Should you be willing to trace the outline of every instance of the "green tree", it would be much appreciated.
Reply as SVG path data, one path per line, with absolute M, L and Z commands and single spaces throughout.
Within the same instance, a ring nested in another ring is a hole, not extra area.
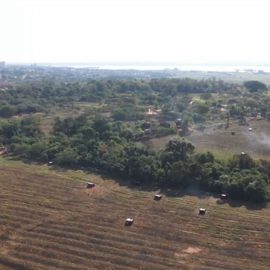
M 45 142 L 37 142 L 33 144 L 29 147 L 28 154 L 28 158 L 33 160 L 42 161 L 46 161 L 48 160 L 48 156 L 46 152 L 47 150 L 47 146 Z
M 247 198 L 247 200 L 260 203 L 265 201 L 267 196 L 267 187 L 265 183 L 262 180 L 255 177 L 254 177 L 252 182 L 249 183 L 246 188 Z
M 171 158 L 169 159 L 172 159 L 168 161 L 172 162 L 179 161 L 179 160 L 186 161 L 191 154 L 192 154 L 194 150 L 194 146 L 190 143 L 183 140 L 173 139 L 175 140 L 170 140 L 168 144 L 166 145 L 165 152 L 170 153 Z
M 75 166 L 77 163 L 79 159 L 79 158 L 78 154 L 72 149 L 70 148 L 63 150 L 63 151 L 56 154 L 56 158 L 55 159 L 56 163 L 62 166 Z
M 5 106 L 0 106 L 0 117 L 3 117 L 8 118 L 16 114 L 16 112 L 17 112 L 15 107 L 13 106 L 7 105 L 3 105 Z
M 263 83 L 255 80 L 250 80 L 252 81 L 248 81 L 244 82 L 244 87 L 248 89 L 250 92 L 265 91 L 267 90 L 267 86 Z
M 209 111 L 209 107 L 206 103 L 202 102 L 195 102 L 193 106 L 195 112 L 199 113 L 200 114 L 205 114 Z
M 186 166 L 182 161 L 178 161 L 174 163 L 173 163 L 171 167 L 168 172 L 167 177 L 166 184 L 171 187 L 186 187 L 188 184 L 190 179 L 190 173 L 189 166 Z
M 248 154 L 244 153 L 243 153 L 239 155 L 234 155 L 232 160 L 229 161 L 229 165 L 232 169 L 234 168 L 238 168 L 242 170 L 246 169 L 250 169 L 254 167 L 255 167 L 255 162 Z

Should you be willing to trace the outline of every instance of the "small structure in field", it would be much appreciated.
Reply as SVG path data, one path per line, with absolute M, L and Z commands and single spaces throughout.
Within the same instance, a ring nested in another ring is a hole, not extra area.
M 204 208 L 199 208 L 199 215 L 205 215 L 206 213 L 206 209 Z
M 223 193 L 220 195 L 220 199 L 224 201 L 225 200 L 227 200 L 228 196 L 227 194 Z
M 246 153 L 245 152 L 241 152 L 241 155 L 245 155 Z
M 95 183 L 89 182 L 86 184 L 86 188 L 91 188 L 95 187 Z
M 53 165 L 53 161 L 49 161 L 48 164 L 48 166 L 52 166 Z
M 7 151 L 6 147 L 2 146 L 0 146 L 0 155 L 8 153 L 7 152 Z
M 249 129 L 248 127 L 248 131 L 250 131 L 250 132 L 254 129 L 250 127 Z
M 133 218 L 126 218 L 125 222 L 125 226 L 131 226 L 133 224 L 134 220 Z
M 162 199 L 162 195 L 158 194 L 157 194 L 155 195 L 154 196 L 154 200 L 159 201 Z
M 256 117 L 256 120 L 262 120 L 262 118 L 261 113 L 258 113 Z

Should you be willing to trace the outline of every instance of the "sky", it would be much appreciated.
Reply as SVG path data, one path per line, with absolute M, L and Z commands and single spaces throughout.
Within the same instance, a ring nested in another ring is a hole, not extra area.
M 109 62 L 135 62 L 199 64 L 206 63 L 217 63 L 270 64 L 270 37 L 269 33 L 270 19 L 270 1 L 266 0 L 0 0 L 0 61 L 36 63 L 43 62 L 86 62 L 90 63 Z

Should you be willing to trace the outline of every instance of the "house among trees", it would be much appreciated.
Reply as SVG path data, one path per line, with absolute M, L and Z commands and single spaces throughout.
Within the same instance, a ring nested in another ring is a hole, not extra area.
M 256 120 L 262 120 L 262 116 L 261 113 L 258 113 L 256 117 Z
M 161 112 L 158 110 L 153 109 L 155 108 L 149 108 L 147 112 L 146 111 L 146 115 L 151 116 L 155 116 L 159 114 Z
M 182 120 L 183 119 L 180 118 L 176 119 L 175 123 L 177 128 L 181 128 L 182 124 Z

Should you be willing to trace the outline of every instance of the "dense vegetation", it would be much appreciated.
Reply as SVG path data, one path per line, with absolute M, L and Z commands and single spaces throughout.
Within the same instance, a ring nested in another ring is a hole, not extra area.
M 163 150 L 159 151 L 150 150 L 137 143 L 146 138 L 164 136 L 170 134 L 186 135 L 189 131 L 189 124 L 202 124 L 219 119 L 226 121 L 229 117 L 239 120 L 239 124 L 245 124 L 245 117 L 261 116 L 270 120 L 270 99 L 267 95 L 267 88 L 264 84 L 254 81 L 247 82 L 242 85 L 227 83 L 213 79 L 200 81 L 189 79 L 150 79 L 144 80 L 138 79 L 120 80 L 110 79 L 92 80 L 83 78 L 66 81 L 58 79 L 51 80 L 45 79 L 35 81 L 15 83 L 10 89 L 0 92 L 0 114 L 3 118 L 0 123 L 0 144 L 6 146 L 9 153 L 22 158 L 43 162 L 53 161 L 57 165 L 67 167 L 78 167 L 102 171 L 140 185 L 158 186 L 164 188 L 182 189 L 192 185 L 216 193 L 226 192 L 234 199 L 261 202 L 269 200 L 270 188 L 270 162 L 261 160 L 256 162 L 249 155 L 244 153 L 234 156 L 229 161 L 217 160 L 211 152 L 203 153 L 196 153 L 193 145 L 182 138 L 171 140 Z M 23 113 L 48 112 L 55 106 L 60 106 L 81 102 L 106 104 L 105 109 L 92 110 L 77 117 L 62 119 L 56 117 L 51 134 L 46 136 L 40 131 L 38 118 L 32 117 L 23 117 L 19 119 L 3 119 Z M 160 110 L 155 119 L 158 124 L 150 125 L 145 110 L 150 107 Z M 180 124 L 172 124 L 179 117 Z
M 22 120 L 12 120 L 2 122 L 0 130 L 1 138 L 1 143 L 8 146 L 10 151 L 19 157 L 41 161 L 52 161 L 56 164 L 67 167 L 82 167 L 87 169 L 92 168 L 135 182 L 141 185 L 159 186 L 165 188 L 181 189 L 190 185 L 194 185 L 216 193 L 227 192 L 234 199 L 261 202 L 269 199 L 270 175 L 270 163 L 266 161 L 255 161 L 248 155 L 244 153 L 235 156 L 227 162 L 216 160 L 211 153 L 194 153 L 194 145 L 182 139 L 171 140 L 163 151 L 157 152 L 151 151 L 136 145 L 134 135 L 130 129 L 120 122 L 111 122 L 105 119 L 93 119 L 86 114 L 74 119 L 57 120 L 55 124 L 53 134 L 48 138 L 41 135 L 36 121 L 32 118 L 26 118 Z
M 256 116 L 259 112 L 262 117 L 270 118 L 270 98 L 265 90 L 267 89 L 265 84 L 255 81 L 248 81 L 241 85 L 233 84 L 214 79 L 208 80 L 176 79 L 156 79 L 142 80 L 138 79 L 120 80 L 111 80 L 107 79 L 95 80 L 91 80 L 83 78 L 75 79 L 67 82 L 56 78 L 54 80 L 44 79 L 31 82 L 22 82 L 15 84 L 8 90 L 0 91 L 0 117 L 7 118 L 19 114 L 41 112 L 48 112 L 52 106 L 61 106 L 75 102 L 95 102 L 104 103 L 111 106 L 107 109 L 112 113 L 114 120 L 120 120 L 124 121 L 144 119 L 145 106 L 153 106 L 162 109 L 159 119 L 164 120 L 174 120 L 179 117 L 195 123 L 203 123 L 208 120 L 212 120 L 226 118 L 227 112 L 232 117 L 243 122 L 243 118 L 249 116 Z M 227 104 L 225 110 L 221 111 L 225 103 Z
M 224 91 L 230 89 L 232 86 L 221 81 L 210 80 L 206 81 L 199 81 L 188 79 L 163 79 L 141 80 L 134 79 L 126 80 L 89 80 L 81 79 L 77 81 L 67 82 L 56 80 L 45 80 L 29 83 L 21 83 L 6 91 L 0 91 L 0 117 L 9 117 L 21 113 L 28 113 L 47 110 L 52 105 L 78 101 L 85 102 L 98 102 L 117 98 L 119 94 L 132 93 L 149 104 L 156 105 L 166 102 L 170 97 L 175 96 L 179 93 L 198 93 Z M 126 100 L 130 105 L 134 102 L 134 97 Z M 178 107 L 185 104 L 179 104 Z

